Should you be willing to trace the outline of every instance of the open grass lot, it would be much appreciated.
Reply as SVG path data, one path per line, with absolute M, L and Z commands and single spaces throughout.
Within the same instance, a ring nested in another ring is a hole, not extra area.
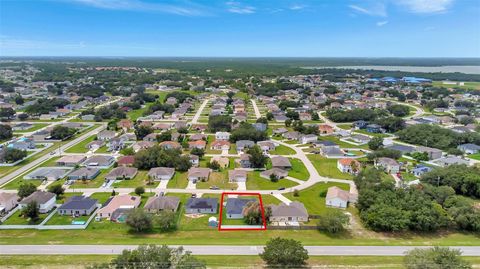
M 91 136 L 79 143 L 71 147 L 64 152 L 69 153 L 85 153 L 89 151 L 89 150 L 87 147 L 86 149 L 86 145 L 95 140 L 96 136 L 97 135 L 93 135 Z
M 325 202 L 325 196 L 327 191 L 329 187 L 336 186 L 340 188 L 345 190 L 349 190 L 349 185 L 340 183 L 317 183 L 311 187 L 303 190 L 299 190 L 299 196 L 295 197 L 292 192 L 284 195 L 284 196 L 293 201 L 298 201 L 303 203 L 307 209 L 309 214 L 319 214 L 323 213 L 326 209 Z
M 310 175 L 308 171 L 302 161 L 298 159 L 294 158 L 291 158 L 289 159 L 292 166 L 291 170 L 288 173 L 289 176 L 302 180 L 309 180 L 307 179 L 311 176 Z
M 56 199 L 56 203 L 58 204 L 62 204 L 66 202 L 70 197 L 75 196 L 79 196 L 83 195 L 83 192 L 69 192 L 65 193 L 60 196 L 57 195 Z
M 44 123 L 35 123 L 31 128 L 24 130 L 13 131 L 15 132 L 13 133 L 22 133 L 33 132 L 38 130 L 49 125 L 50 124 Z
M 74 184 L 73 184 L 71 188 L 77 188 L 81 189 L 86 188 L 97 188 L 101 186 L 105 181 L 105 176 L 112 170 L 110 169 L 102 169 L 101 168 L 100 173 L 97 177 L 92 180 L 76 180 Z
M 97 192 L 90 195 L 90 198 L 95 199 L 101 204 L 105 203 L 111 196 L 111 192 Z
M 382 133 L 374 133 L 368 132 L 365 130 L 355 130 L 354 133 L 364 134 L 367 135 L 375 137 L 383 137 L 381 138 L 389 137 L 390 135 Z
M 272 195 L 261 195 L 263 204 L 264 206 L 270 204 L 279 204 L 281 201 L 277 199 L 277 198 Z
M 260 172 L 256 171 L 252 172 L 248 172 L 248 175 L 246 184 L 247 190 L 275 190 L 279 188 L 289 188 L 298 185 L 296 182 L 291 181 L 287 179 L 281 179 L 277 182 L 273 182 L 268 179 L 267 179 L 260 177 Z
M 480 153 L 478 153 L 474 154 L 468 155 L 468 159 L 469 158 L 476 160 L 480 160 Z
M 210 173 L 210 175 L 208 181 L 204 182 L 197 182 L 196 185 L 197 189 L 208 189 L 213 186 L 215 186 L 221 189 L 229 190 L 234 189 L 238 187 L 236 183 L 230 183 L 228 180 L 228 170 L 224 169 L 223 171 L 219 172 L 214 172 Z
M 172 179 L 168 181 L 167 188 L 171 188 L 184 189 L 188 186 L 187 172 L 176 172 Z
M 332 178 L 343 179 L 349 179 L 347 180 L 353 179 L 353 176 L 347 173 L 342 173 L 337 167 L 337 159 L 329 159 L 317 154 L 308 154 L 307 156 L 310 160 L 320 175 L 323 176 Z
M 11 268 L 62 268 L 66 265 L 77 268 L 100 263 L 106 263 L 117 257 L 113 255 L 10 255 L 0 255 L 0 266 Z M 312 267 L 329 268 L 383 268 L 387 269 L 404 268 L 403 263 L 403 257 L 397 256 L 309 256 L 308 265 Z M 236 256 L 208 255 L 206 256 L 197 256 L 200 260 L 204 261 L 209 268 L 223 268 L 227 265 L 236 266 L 239 268 L 259 268 L 265 265 L 259 256 Z M 480 266 L 480 257 L 462 257 L 472 263 L 475 269 Z
M 275 149 L 276 150 L 271 151 L 270 153 L 274 155 L 294 155 L 295 153 L 296 152 L 292 149 L 286 146 L 282 145 L 278 145 Z
M 136 176 L 132 179 L 118 180 L 112 185 L 113 187 L 124 188 L 134 188 L 140 186 L 146 186 L 148 177 L 148 175 L 147 177 L 148 171 L 144 170 L 139 170 Z M 154 181 L 152 185 L 158 185 L 158 183 Z
M 341 140 L 337 137 L 333 136 L 320 136 L 320 141 L 331 141 L 335 143 L 341 147 L 342 148 L 355 148 L 368 149 L 368 145 L 361 145 L 359 146 L 351 144 L 346 142 L 340 141 Z
M 110 153 L 108 150 L 107 146 L 105 145 L 101 147 L 96 150 L 95 153 Z
M 68 225 L 72 224 L 72 221 L 84 221 L 86 222 L 90 216 L 80 216 L 76 218 L 66 215 L 60 215 L 57 213 L 52 217 L 50 218 L 46 224 L 47 225 Z
M 451 88 L 472 89 L 480 90 L 480 82 L 464 82 L 464 85 L 460 85 L 457 81 L 457 84 L 443 84 L 443 82 L 441 81 L 433 81 L 432 84 L 432 86 L 438 87 Z
M 47 214 L 39 214 L 39 218 L 36 221 L 32 222 L 27 218 L 23 218 L 25 217 L 21 216 L 22 210 L 19 210 L 16 212 L 6 220 L 3 224 L 8 225 L 34 225 L 39 224 L 49 215 Z

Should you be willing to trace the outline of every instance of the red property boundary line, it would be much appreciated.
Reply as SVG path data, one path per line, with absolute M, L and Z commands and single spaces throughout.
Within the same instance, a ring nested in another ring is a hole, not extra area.
M 267 224 L 265 214 L 265 210 L 264 210 L 262 198 L 260 193 L 252 193 L 232 192 L 224 192 L 221 197 L 220 206 L 220 212 L 218 230 L 221 231 L 235 231 L 256 230 L 265 230 L 267 229 L 266 224 Z M 222 228 L 221 226 L 222 222 L 223 210 L 223 205 L 224 197 L 225 195 L 252 196 L 258 196 L 259 200 L 260 207 L 262 219 L 262 223 L 263 223 L 261 228 L 247 228 L 249 227 L 241 228 Z

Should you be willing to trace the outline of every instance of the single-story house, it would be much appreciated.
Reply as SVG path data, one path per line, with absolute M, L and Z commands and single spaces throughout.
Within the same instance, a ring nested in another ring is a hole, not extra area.
M 103 167 L 110 167 L 115 162 L 115 158 L 111 156 L 99 155 L 95 155 L 90 157 L 84 162 L 85 167 L 86 166 Z
M 229 182 L 246 182 L 247 180 L 247 171 L 239 169 L 235 169 L 233 170 L 229 170 L 228 172 Z
M 153 196 L 155 197 L 150 197 L 145 204 L 144 208 L 147 212 L 152 213 L 157 213 L 163 211 L 167 211 L 176 212 L 179 206 L 180 202 L 180 198 L 175 196 Z
M 334 130 L 333 126 L 331 126 L 327 124 L 320 124 L 318 127 L 318 128 L 320 132 L 320 134 L 330 135 L 331 134 L 335 131 Z
M 243 211 L 245 207 L 248 203 L 252 203 L 258 201 L 255 199 L 251 199 L 233 198 L 229 198 L 227 199 L 226 208 L 226 217 L 230 219 L 242 219 L 243 217 Z
M 133 167 L 125 167 L 123 166 L 115 168 L 108 173 L 105 177 L 106 180 L 115 180 L 119 179 L 121 180 L 128 179 L 126 180 L 131 179 L 135 177 L 138 171 L 138 169 Z
M 190 150 L 194 148 L 203 149 L 205 149 L 206 145 L 206 141 L 202 140 L 197 140 L 195 141 L 190 141 L 188 142 L 189 148 Z
M 352 158 L 341 158 L 343 159 L 338 159 L 337 163 L 337 167 L 342 173 L 357 174 L 360 170 L 361 166 L 359 162 L 356 160 Z
M 1 193 L 0 194 L 0 213 L 5 213 L 10 211 L 18 205 L 19 196 L 15 193 L 9 193 L 3 192 Z
M 230 133 L 228 132 L 216 132 L 215 135 L 215 139 L 218 140 L 224 140 L 228 141 L 230 137 Z
M 252 148 L 255 144 L 255 142 L 248 140 L 240 140 L 236 142 L 236 147 L 237 151 L 243 151 L 249 148 Z
M 221 156 L 214 156 L 210 159 L 210 163 L 214 162 L 215 161 L 219 164 L 221 168 L 225 168 L 229 166 L 230 161 L 229 158 Z
M 30 195 L 19 202 L 20 209 L 26 207 L 29 203 L 34 202 L 36 202 L 40 213 L 46 213 L 50 211 L 55 207 L 56 203 L 56 194 L 50 192 L 40 191 L 36 191 Z
M 276 146 L 274 142 L 270 141 L 260 141 L 256 144 L 261 148 L 264 153 L 266 153 L 272 150 L 275 150 Z
M 42 180 L 55 181 L 60 179 L 66 176 L 70 169 L 54 167 L 40 167 L 35 170 L 24 176 L 24 179 L 31 180 Z
M 456 156 L 448 156 L 437 159 L 433 161 L 432 162 L 440 166 L 445 167 L 449 166 L 450 165 L 457 164 L 461 165 L 461 164 L 465 165 L 469 165 L 470 163 L 470 161 Z
M 149 170 L 148 175 L 151 179 L 156 180 L 169 180 L 173 177 L 175 173 L 175 169 L 174 168 L 164 167 L 154 167 Z
M 289 131 L 287 132 L 282 134 L 283 138 L 287 139 L 288 140 L 298 140 L 300 136 L 300 133 L 296 131 Z
M 218 199 L 216 198 L 190 198 L 187 200 L 186 207 L 186 213 L 189 214 L 215 214 L 217 213 L 218 205 Z
M 392 150 L 400 151 L 403 155 L 408 154 L 414 152 L 415 152 L 415 148 L 413 146 L 409 146 L 400 144 L 395 144 L 385 147 L 386 148 Z
M 287 205 L 284 203 L 277 205 L 268 205 L 271 209 L 271 214 L 269 220 L 273 222 L 287 222 L 291 221 L 300 222 L 306 222 L 309 220 L 309 216 L 304 204 L 296 201 L 294 201 Z
M 140 205 L 141 199 L 137 196 L 133 196 L 126 194 L 122 195 L 120 195 L 114 196 L 108 199 L 105 203 L 100 210 L 97 211 L 97 216 L 100 218 L 111 218 L 114 211 L 120 208 L 129 209 L 136 208 Z
M 350 136 L 350 139 L 356 143 L 361 145 L 366 144 L 372 139 L 366 135 L 354 134 Z
M 267 179 L 270 179 L 270 177 L 273 173 L 277 178 L 283 178 L 287 176 L 288 176 L 288 171 L 284 170 L 280 168 L 274 168 L 260 172 L 260 176 Z
M 468 143 L 466 144 L 462 144 L 457 147 L 457 148 L 466 154 L 475 154 L 479 152 L 480 152 L 480 146 L 472 143 Z
M 103 130 L 97 134 L 97 139 L 103 141 L 108 141 L 116 136 L 116 132 L 114 131 L 107 130 Z
M 181 149 L 182 147 L 178 142 L 172 141 L 164 141 L 159 144 L 160 146 L 161 147 L 165 149 Z
M 155 144 L 155 142 L 147 141 L 138 141 L 132 145 L 132 150 L 133 148 L 134 152 L 137 152 L 141 150 L 150 148 L 154 146 Z
M 427 166 L 421 165 L 417 165 L 412 171 L 413 175 L 417 177 L 421 177 L 424 174 L 431 171 L 434 168 Z
M 275 156 L 271 158 L 272 167 L 274 168 L 278 168 L 286 170 L 288 170 L 292 168 L 292 166 L 288 158 L 283 156 Z
M 188 170 L 188 180 L 194 182 L 192 183 L 196 183 L 198 181 L 208 181 L 209 175 L 211 171 L 211 169 L 207 168 L 203 168 L 193 167 Z
M 81 180 L 85 179 L 88 180 L 92 180 L 97 177 L 100 173 L 101 172 L 100 169 L 88 167 L 82 167 L 70 173 L 67 177 L 68 180 Z
M 191 154 L 189 156 L 190 163 L 191 163 L 193 167 L 198 167 L 199 163 L 199 156 Z
M 383 168 L 386 172 L 391 173 L 395 173 L 393 174 L 399 173 L 400 169 L 400 164 L 395 160 L 391 158 L 383 157 L 379 158 L 375 161 L 375 167 L 379 168 Z
M 441 150 L 434 148 L 426 147 L 422 146 L 418 146 L 415 151 L 417 152 L 426 153 L 428 154 L 429 160 L 432 160 L 441 158 L 443 156 L 443 152 Z
M 62 205 L 58 209 L 58 214 L 62 215 L 83 216 L 92 214 L 97 207 L 97 200 L 89 197 L 83 196 L 72 196 Z
M 229 150 L 230 148 L 230 142 L 225 140 L 216 140 L 211 143 L 211 149 L 214 150 Z
M 135 160 L 135 156 L 131 155 L 126 155 L 128 156 L 122 156 L 118 158 L 117 163 L 120 166 L 132 166 L 134 164 Z
M 81 164 L 86 158 L 86 156 L 82 155 L 67 155 L 63 156 L 59 159 L 56 161 L 57 165 L 62 166 L 68 166 L 73 167 Z
M 89 149 L 90 150 L 96 150 L 102 147 L 105 143 L 104 141 L 99 140 L 95 140 L 91 142 L 86 145 L 85 147 Z
M 350 198 L 349 196 L 349 192 L 341 189 L 335 186 L 328 188 L 327 194 L 325 199 L 326 205 L 327 207 L 346 208 L 348 204 Z
M 318 139 L 317 135 L 313 134 L 306 134 L 308 135 L 304 135 L 300 136 L 298 140 L 300 144 L 305 144 L 313 142 L 318 140 Z

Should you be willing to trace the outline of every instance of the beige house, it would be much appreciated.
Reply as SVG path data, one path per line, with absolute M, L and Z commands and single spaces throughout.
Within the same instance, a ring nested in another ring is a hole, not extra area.
M 286 205 L 284 202 L 278 205 L 268 205 L 271 209 L 271 214 L 270 218 L 269 218 L 271 222 L 306 222 L 310 219 L 307 211 L 303 203 L 295 201 L 290 203 L 290 205 Z
M 141 200 L 140 197 L 136 196 L 132 196 L 127 194 L 123 195 L 121 195 L 115 196 L 110 198 L 101 209 L 97 211 L 97 217 L 102 218 L 111 218 L 112 215 L 114 211 L 120 208 L 137 208 L 140 204 Z
M 4 212 L 8 212 L 14 208 L 18 205 L 19 196 L 17 194 L 13 193 L 0 193 L 0 213 Z

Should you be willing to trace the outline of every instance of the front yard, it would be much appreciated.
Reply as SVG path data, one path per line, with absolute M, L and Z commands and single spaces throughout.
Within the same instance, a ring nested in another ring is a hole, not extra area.
M 311 176 L 310 175 L 307 169 L 301 160 L 295 158 L 291 158 L 289 159 L 292 166 L 291 170 L 289 170 L 288 175 L 294 178 L 296 178 L 302 180 L 309 180 L 307 179 Z
M 308 154 L 307 156 L 310 160 L 316 169 L 318 173 L 322 176 L 339 179 L 345 179 L 349 180 L 353 179 L 353 176 L 347 173 L 342 173 L 337 167 L 337 159 L 329 159 L 324 157 L 320 155 L 312 154 Z
M 256 171 L 252 171 L 254 172 L 248 172 L 248 175 L 246 184 L 247 190 L 276 190 L 280 188 L 288 188 L 293 187 L 298 185 L 297 183 L 287 179 L 281 179 L 277 182 L 273 182 L 269 179 L 267 179 L 260 177 L 260 172 Z

